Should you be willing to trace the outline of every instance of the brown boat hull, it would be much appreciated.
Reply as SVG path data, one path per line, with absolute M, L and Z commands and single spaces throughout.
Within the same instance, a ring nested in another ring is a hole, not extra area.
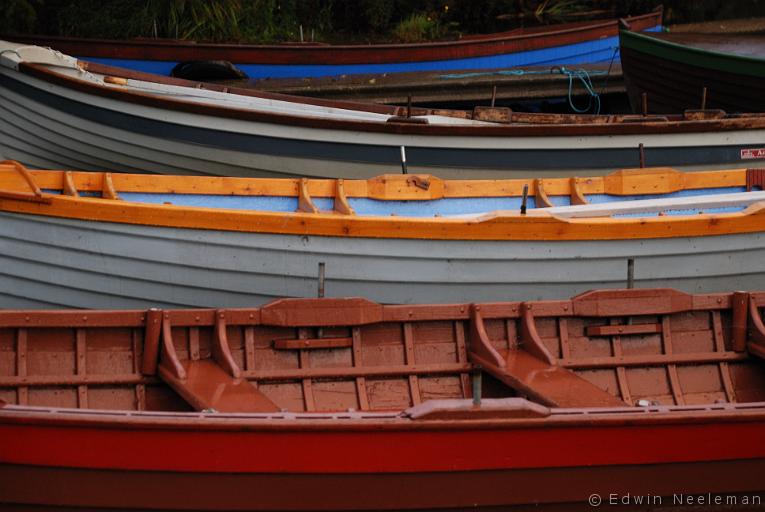
M 642 94 L 646 93 L 648 113 L 657 114 L 676 114 L 688 110 L 701 109 L 703 90 L 707 88 L 707 96 L 705 105 L 706 109 L 721 109 L 731 113 L 765 111 L 765 96 L 761 93 L 765 87 L 765 79 L 717 71 L 713 72 L 701 67 L 664 60 L 637 52 L 628 48 L 622 48 L 621 55 L 625 82 L 633 112 L 642 112 Z

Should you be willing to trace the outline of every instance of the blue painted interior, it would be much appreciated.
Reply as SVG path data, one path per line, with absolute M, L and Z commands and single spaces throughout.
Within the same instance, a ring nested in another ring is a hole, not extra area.
M 346 74 L 376 74 L 396 72 L 433 71 L 503 68 L 527 66 L 566 65 L 606 63 L 619 60 L 617 49 L 619 45 L 618 36 L 603 39 L 556 47 L 484 57 L 448 60 L 376 64 L 325 65 L 277 65 L 233 63 L 252 79 L 269 78 L 296 78 L 334 76 Z M 146 72 L 168 76 L 177 62 L 78 57 L 90 61 Z M 662 26 L 655 26 L 648 31 L 660 31 Z
M 491 198 L 447 198 L 423 201 L 389 201 L 364 198 L 348 198 L 349 203 L 359 216 L 388 216 L 417 217 L 448 216 L 486 213 L 501 210 L 520 210 L 521 197 L 493 197 Z M 287 196 L 241 196 L 186 194 L 165 194 L 120 192 L 120 197 L 125 201 L 155 204 L 169 203 L 176 205 L 254 211 L 293 212 L 298 208 L 298 198 Z M 699 190 L 687 190 L 666 194 L 623 196 L 600 194 L 587 195 L 587 199 L 593 204 L 633 200 L 689 197 L 744 192 L 745 187 L 725 187 Z M 315 197 L 314 202 L 320 210 L 333 210 L 334 199 Z M 565 206 L 570 204 L 570 196 L 550 196 L 551 202 L 557 206 Z M 534 197 L 529 197 L 527 203 L 529 210 L 536 207 Z M 691 210 L 678 210 L 672 215 L 681 215 L 685 212 L 698 213 Z

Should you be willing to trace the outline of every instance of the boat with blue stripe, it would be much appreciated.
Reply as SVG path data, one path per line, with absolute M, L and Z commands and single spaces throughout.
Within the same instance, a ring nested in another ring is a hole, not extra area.
M 618 21 L 614 19 L 517 29 L 507 32 L 463 37 L 459 40 L 408 44 L 343 45 L 296 43 L 274 45 L 220 44 L 157 39 L 109 40 L 38 36 L 7 36 L 7 38 L 22 43 L 46 46 L 86 61 L 168 76 L 180 63 L 228 61 L 252 79 L 271 78 L 295 78 L 422 71 L 442 71 L 537 66 L 595 64 L 618 61 Z M 635 30 L 656 31 L 661 29 L 662 10 L 626 19 Z

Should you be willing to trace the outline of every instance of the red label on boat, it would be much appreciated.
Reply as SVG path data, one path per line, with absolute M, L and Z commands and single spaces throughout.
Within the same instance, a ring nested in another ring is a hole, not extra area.
M 760 159 L 765 158 L 765 148 L 760 148 L 756 149 L 742 149 L 740 152 L 740 157 L 743 161 L 743 159 Z

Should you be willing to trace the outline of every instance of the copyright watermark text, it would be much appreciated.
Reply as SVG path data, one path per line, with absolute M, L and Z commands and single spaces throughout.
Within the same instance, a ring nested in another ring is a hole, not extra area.
M 590 506 L 595 507 L 606 506 L 637 505 L 658 506 L 662 505 L 697 506 L 701 505 L 712 506 L 762 506 L 762 495 L 728 495 L 706 494 L 675 494 L 668 496 L 662 496 L 647 494 L 627 494 L 610 493 L 608 494 L 591 494 L 588 499 Z

